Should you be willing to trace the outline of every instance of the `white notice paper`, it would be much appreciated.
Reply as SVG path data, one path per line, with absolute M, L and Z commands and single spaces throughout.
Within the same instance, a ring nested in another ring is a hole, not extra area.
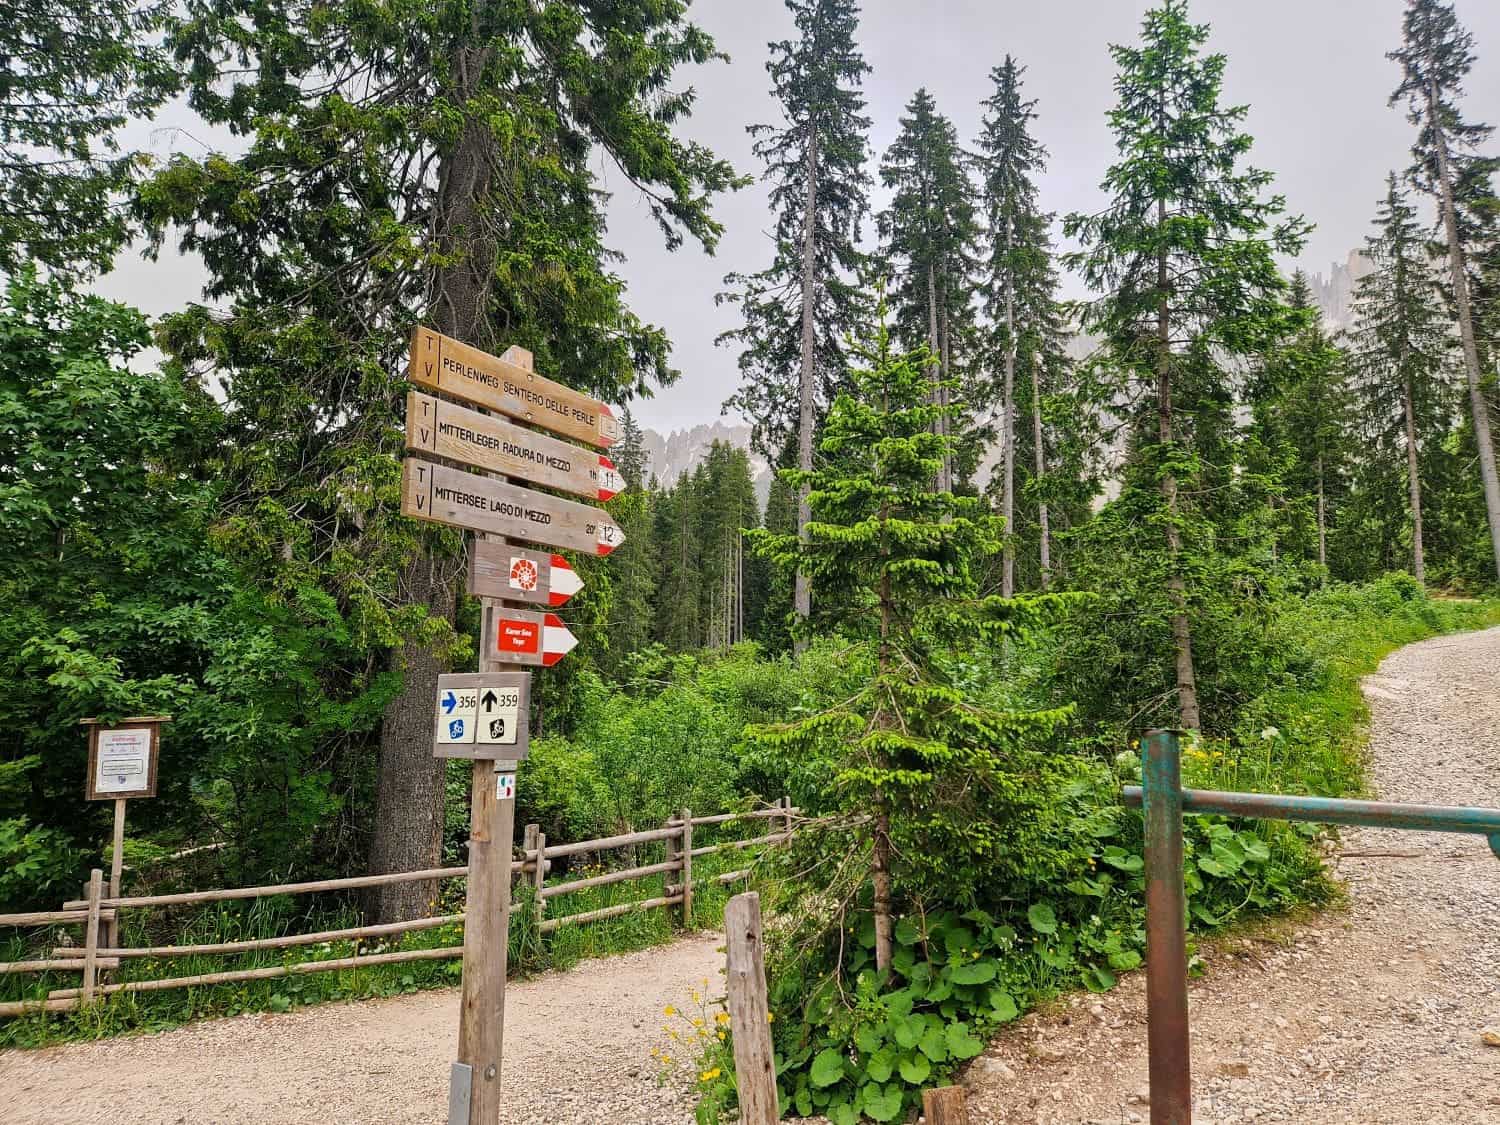
M 149 727 L 132 729 L 100 730 L 98 736 L 96 772 L 94 783 L 95 793 L 103 794 L 141 791 L 148 788 L 152 731 Z

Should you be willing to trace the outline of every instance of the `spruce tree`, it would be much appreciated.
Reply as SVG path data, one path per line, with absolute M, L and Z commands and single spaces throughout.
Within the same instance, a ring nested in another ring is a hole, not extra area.
M 868 67 L 855 42 L 860 8 L 851 0 L 785 0 L 798 28 L 798 39 L 773 42 L 767 68 L 784 117 L 781 125 L 752 125 L 756 155 L 765 162 L 776 219 L 774 260 L 763 273 L 726 277 L 738 291 L 720 296 L 739 304 L 745 324 L 720 338 L 741 344 L 742 387 L 731 400 L 751 421 L 754 447 L 771 460 L 796 436 L 798 469 L 811 470 L 816 422 L 838 390 L 846 367 L 843 340 L 855 330 L 861 315 L 857 277 L 862 259 L 858 246 L 860 223 L 867 206 L 866 135 L 869 124 L 860 87 Z M 812 595 L 806 575 L 795 579 L 795 612 L 805 620 Z M 806 496 L 799 498 L 798 527 L 807 523 Z
M 973 703 L 944 673 L 939 651 L 946 645 L 1000 639 L 1039 616 L 1043 604 L 977 596 L 976 573 L 984 558 L 998 550 L 1002 528 L 980 499 L 932 490 L 932 481 L 953 444 L 936 423 L 949 408 L 934 400 L 928 351 L 894 352 L 881 305 L 876 338 L 856 351 L 864 366 L 851 371 L 851 388 L 832 405 L 820 446 L 824 462 L 810 473 L 784 471 L 791 486 L 809 485 L 813 516 L 802 537 L 762 531 L 757 543 L 782 569 L 808 572 L 821 592 L 811 622 L 873 650 L 873 673 L 854 696 L 825 711 L 788 724 L 750 728 L 752 742 L 828 761 L 839 808 L 870 813 L 856 829 L 870 853 L 876 964 L 881 971 L 890 965 L 898 882 L 911 894 L 959 895 L 952 882 L 991 862 L 1003 835 L 991 829 L 1025 797 L 1015 772 L 1022 747 L 1054 730 L 1068 712 L 1002 713 Z
M 928 90 L 920 88 L 906 107 L 898 137 L 884 155 L 880 169 L 881 182 L 893 192 L 889 207 L 879 215 L 882 260 L 891 277 L 892 310 L 897 337 L 908 350 L 925 343 L 929 350 L 934 396 L 943 409 L 934 419 L 944 436 L 951 436 L 959 412 L 951 409 L 968 346 L 978 230 L 973 189 L 966 170 L 966 159 L 951 121 L 939 113 Z M 946 447 L 934 482 L 939 492 L 952 490 L 955 447 Z
M 1452 6 L 1436 0 L 1410 0 L 1403 21 L 1403 46 L 1389 55 L 1402 66 L 1402 81 L 1391 97 L 1391 103 L 1405 102 L 1410 122 L 1420 130 L 1412 149 L 1414 163 L 1408 173 L 1414 185 L 1436 198 L 1448 258 L 1450 291 L 1456 309 L 1472 419 L 1496 575 L 1500 578 L 1500 485 L 1489 408 L 1485 398 L 1469 266 L 1470 249 L 1464 241 L 1459 201 L 1463 186 L 1486 182 L 1494 162 L 1475 151 L 1492 136 L 1493 126 L 1464 120 L 1458 104 L 1464 93 L 1463 83 L 1475 60 L 1472 35 L 1458 22 Z
M 1278 468 L 1251 463 L 1250 471 L 1267 471 L 1285 491 L 1284 506 L 1294 514 L 1285 521 L 1296 525 L 1284 545 L 1303 558 L 1316 558 L 1322 583 L 1326 584 L 1329 566 L 1328 542 L 1332 504 L 1343 494 L 1350 460 L 1348 417 L 1352 408 L 1347 389 L 1347 367 L 1343 355 L 1325 331 L 1304 273 L 1297 271 L 1292 278 L 1288 304 L 1294 314 L 1285 338 L 1272 349 L 1250 391 L 1253 437 L 1264 458 L 1284 461 Z M 1299 534 L 1303 510 L 1310 515 L 1309 536 Z
M 1419 582 L 1426 582 L 1426 557 L 1423 524 L 1423 443 L 1439 443 L 1447 428 L 1449 391 L 1443 375 L 1454 358 L 1453 343 L 1415 210 L 1400 188 L 1393 172 L 1376 217 L 1377 232 L 1366 239 L 1365 254 L 1374 267 L 1356 289 L 1356 321 L 1351 340 L 1351 357 L 1364 425 L 1365 449 L 1391 458 L 1404 455 L 1413 574 Z
M 1120 157 L 1103 181 L 1111 203 L 1097 215 L 1070 215 L 1065 227 L 1085 248 L 1071 258 L 1101 297 L 1086 309 L 1084 326 L 1104 337 L 1105 361 L 1095 366 L 1108 398 L 1132 404 L 1154 399 L 1154 427 L 1141 424 L 1132 453 L 1150 473 L 1132 478 L 1131 488 L 1154 476 L 1159 492 L 1159 508 L 1136 502 L 1164 534 L 1163 586 L 1174 657 L 1179 724 L 1188 730 L 1201 727 L 1193 649 L 1188 551 L 1207 545 L 1184 542 L 1182 480 L 1193 481 L 1213 457 L 1212 442 L 1229 424 L 1231 364 L 1264 351 L 1280 329 L 1284 286 L 1273 253 L 1295 253 L 1306 230 L 1301 220 L 1286 218 L 1280 196 L 1262 197 L 1271 174 L 1242 165 L 1253 140 L 1241 130 L 1247 108 L 1220 105 L 1225 56 L 1202 54 L 1209 28 L 1189 22 L 1185 0 L 1167 0 L 1144 17 L 1141 46 L 1113 46 L 1119 102 L 1109 115 Z M 1175 392 L 1185 390 L 1217 412 L 1215 420 L 1200 412 L 1188 427 L 1176 412 Z
M 986 231 L 982 299 L 991 326 L 983 353 L 984 362 L 1003 371 L 999 389 L 986 397 L 999 398 L 1001 417 L 1001 514 L 1006 526 L 1001 593 L 1007 597 L 1015 592 L 1017 458 L 1019 449 L 1016 386 L 1018 368 L 1029 387 L 1031 441 L 1039 533 L 1040 585 L 1046 590 L 1051 578 L 1051 537 L 1046 490 L 1046 444 L 1042 408 L 1043 371 L 1062 357 L 1062 323 L 1055 295 L 1057 285 L 1048 230 L 1052 217 L 1039 209 L 1035 179 L 1045 168 L 1046 151 L 1030 133 L 1036 102 L 1022 98 L 1023 68 L 1009 55 L 990 75 L 995 91 L 984 104 L 987 111 L 978 144 Z

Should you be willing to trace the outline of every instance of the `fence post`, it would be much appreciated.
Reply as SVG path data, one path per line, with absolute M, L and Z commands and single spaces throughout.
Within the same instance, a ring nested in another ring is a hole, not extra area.
M 759 897 L 757 892 L 745 892 L 730 899 L 725 910 L 727 962 L 727 998 L 733 1042 L 741 1125 L 774 1125 L 780 1118 L 767 999 Z
M 523 840 L 523 848 L 528 853 L 535 852 L 535 865 L 532 871 L 532 880 L 534 895 L 534 908 L 536 935 L 539 945 L 541 940 L 541 924 L 543 920 L 545 907 L 542 893 L 545 882 L 546 867 L 545 856 L 546 837 L 537 823 L 525 825 Z
M 970 1118 L 967 1111 L 965 1089 L 961 1086 L 955 1085 L 923 1090 L 923 1112 L 927 1125 L 969 1125 Z
M 681 856 L 682 866 L 680 874 L 682 897 L 681 907 L 682 925 L 685 930 L 692 930 L 692 908 L 693 896 L 692 873 L 693 830 L 691 809 L 683 808 L 679 815 L 683 825 L 682 830 Z
M 118 797 L 114 803 L 114 813 L 109 892 L 110 898 L 119 898 L 122 893 L 123 841 L 127 799 Z M 114 948 L 119 946 L 120 912 L 117 908 L 107 926 L 107 946 Z
M 97 954 L 100 931 L 100 903 L 103 881 L 102 870 L 97 868 L 92 870 L 87 888 L 88 916 L 85 926 L 85 945 L 80 996 L 80 1006 L 87 1007 L 94 999 L 97 968 Z
M 1147 985 L 1150 1105 L 1151 1125 L 1191 1125 L 1191 1091 L 1186 958 L 1182 823 L 1183 798 L 1180 773 L 1180 741 L 1177 731 L 1155 730 L 1142 739 L 1147 927 Z
M 783 842 L 790 840 L 793 829 L 792 799 L 788 796 L 784 796 L 780 801 L 783 811 L 783 829 L 785 838 Z

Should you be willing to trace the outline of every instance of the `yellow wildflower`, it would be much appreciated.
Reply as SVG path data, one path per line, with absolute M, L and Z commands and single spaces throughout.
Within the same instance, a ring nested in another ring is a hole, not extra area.
M 724 1024 L 728 1023 L 730 1018 L 727 1013 L 721 1012 L 715 1015 L 715 1021 L 720 1024 Z
M 700 1028 L 704 1026 L 704 1020 L 701 1018 L 694 1018 L 692 1021 L 692 1025 L 696 1028 Z
M 722 1070 L 718 1067 L 714 1067 L 706 1071 L 700 1072 L 700 1081 L 705 1082 L 711 1081 L 719 1077 Z
M 664 1008 L 664 1015 L 670 1017 L 676 1015 L 677 1011 L 674 1006 L 669 1005 Z

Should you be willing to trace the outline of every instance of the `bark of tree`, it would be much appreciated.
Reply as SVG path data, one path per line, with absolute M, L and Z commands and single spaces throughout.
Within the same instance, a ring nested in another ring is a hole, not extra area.
M 1446 134 L 1442 129 L 1437 111 L 1435 86 L 1430 80 L 1427 89 L 1428 119 L 1434 138 L 1438 163 L 1440 192 L 1454 297 L 1458 315 L 1470 403 L 1496 574 L 1500 578 L 1500 484 L 1488 410 L 1481 385 L 1481 370 L 1474 327 L 1465 253 L 1459 234 Z
M 1032 398 L 1032 422 L 1034 445 L 1035 472 L 1042 497 L 1038 503 L 1038 511 L 1040 546 L 1040 583 L 1043 591 L 1049 590 L 1051 578 L 1050 524 L 1048 506 L 1042 486 L 1046 472 L 1044 437 L 1040 399 L 1041 388 L 1038 366 L 1034 359 L 1031 368 Z
M 1407 450 L 1407 461 L 1409 496 L 1413 538 L 1413 575 L 1420 584 L 1425 584 L 1425 557 L 1423 539 L 1421 485 L 1419 476 L 1418 443 L 1415 420 L 1413 386 L 1408 376 L 1403 382 L 1403 408 Z
M 1166 532 L 1168 555 L 1167 593 L 1171 605 L 1170 626 L 1174 644 L 1180 727 L 1189 731 L 1201 728 L 1185 582 L 1180 568 L 1181 534 L 1176 522 L 1178 507 L 1178 485 L 1174 472 L 1166 471 L 1162 475 L 1161 487 L 1167 515 Z M 1173 442 L 1171 378 L 1171 331 L 1168 260 L 1165 250 L 1158 255 L 1158 283 L 1157 364 L 1159 437 L 1164 446 Z M 1158 201 L 1158 228 L 1164 227 L 1166 220 L 1165 201 Z
M 942 400 L 940 384 L 944 376 L 941 342 L 939 336 L 935 265 L 929 261 L 927 269 L 927 279 L 929 314 L 929 345 L 931 352 L 931 365 L 933 373 L 933 402 L 940 405 Z M 933 490 L 940 492 L 945 490 L 944 471 L 940 466 Z M 934 423 L 934 433 L 943 434 L 943 423 L 940 419 Z
M 403 674 L 403 687 L 384 713 L 380 739 L 375 819 L 369 861 L 374 874 L 439 866 L 444 818 L 444 762 L 432 756 L 432 731 L 436 681 L 443 664 L 430 644 L 407 642 L 395 659 Z M 434 271 L 428 319 L 438 331 L 481 347 L 487 345 L 486 320 L 496 241 L 485 229 L 484 203 L 498 163 L 492 134 L 484 122 L 471 118 L 453 149 L 442 157 L 432 230 L 437 249 L 447 264 Z M 401 588 L 408 604 L 425 606 L 431 618 L 453 621 L 460 564 L 422 552 L 405 567 Z M 410 920 L 428 914 L 437 892 L 435 883 L 407 883 L 371 889 L 366 908 L 382 923 Z M 477 92 L 488 51 L 461 45 L 453 57 L 456 99 L 465 104 Z M 472 13 L 476 40 L 483 3 Z
M 1320 568 L 1322 572 L 1321 585 L 1327 587 L 1327 548 L 1325 482 L 1324 459 L 1320 453 L 1316 461 L 1317 489 L 1317 511 L 1318 557 Z
M 816 121 L 810 123 L 810 134 L 807 157 L 807 191 L 804 221 L 802 284 L 801 366 L 799 385 L 799 419 L 798 466 L 803 472 L 812 470 L 814 410 L 815 299 L 816 295 L 815 256 L 816 191 L 818 174 Z M 794 608 L 797 621 L 805 621 L 810 614 L 810 580 L 800 568 L 795 577 Z M 799 491 L 798 528 L 799 542 L 806 543 L 806 526 L 810 518 L 808 498 L 810 486 L 804 483 Z M 794 642 L 794 652 L 800 654 L 807 646 L 806 638 L 799 637 Z
M 1015 479 L 1015 422 L 1014 391 L 1016 354 L 1014 273 L 1013 264 L 1013 220 L 1007 215 L 1005 237 L 1007 258 L 1005 288 L 1007 339 L 1003 387 L 1003 417 L 1002 455 L 1003 465 L 1002 514 L 1004 522 L 1002 593 L 1003 597 L 1012 597 L 1015 591 L 1014 483 Z

